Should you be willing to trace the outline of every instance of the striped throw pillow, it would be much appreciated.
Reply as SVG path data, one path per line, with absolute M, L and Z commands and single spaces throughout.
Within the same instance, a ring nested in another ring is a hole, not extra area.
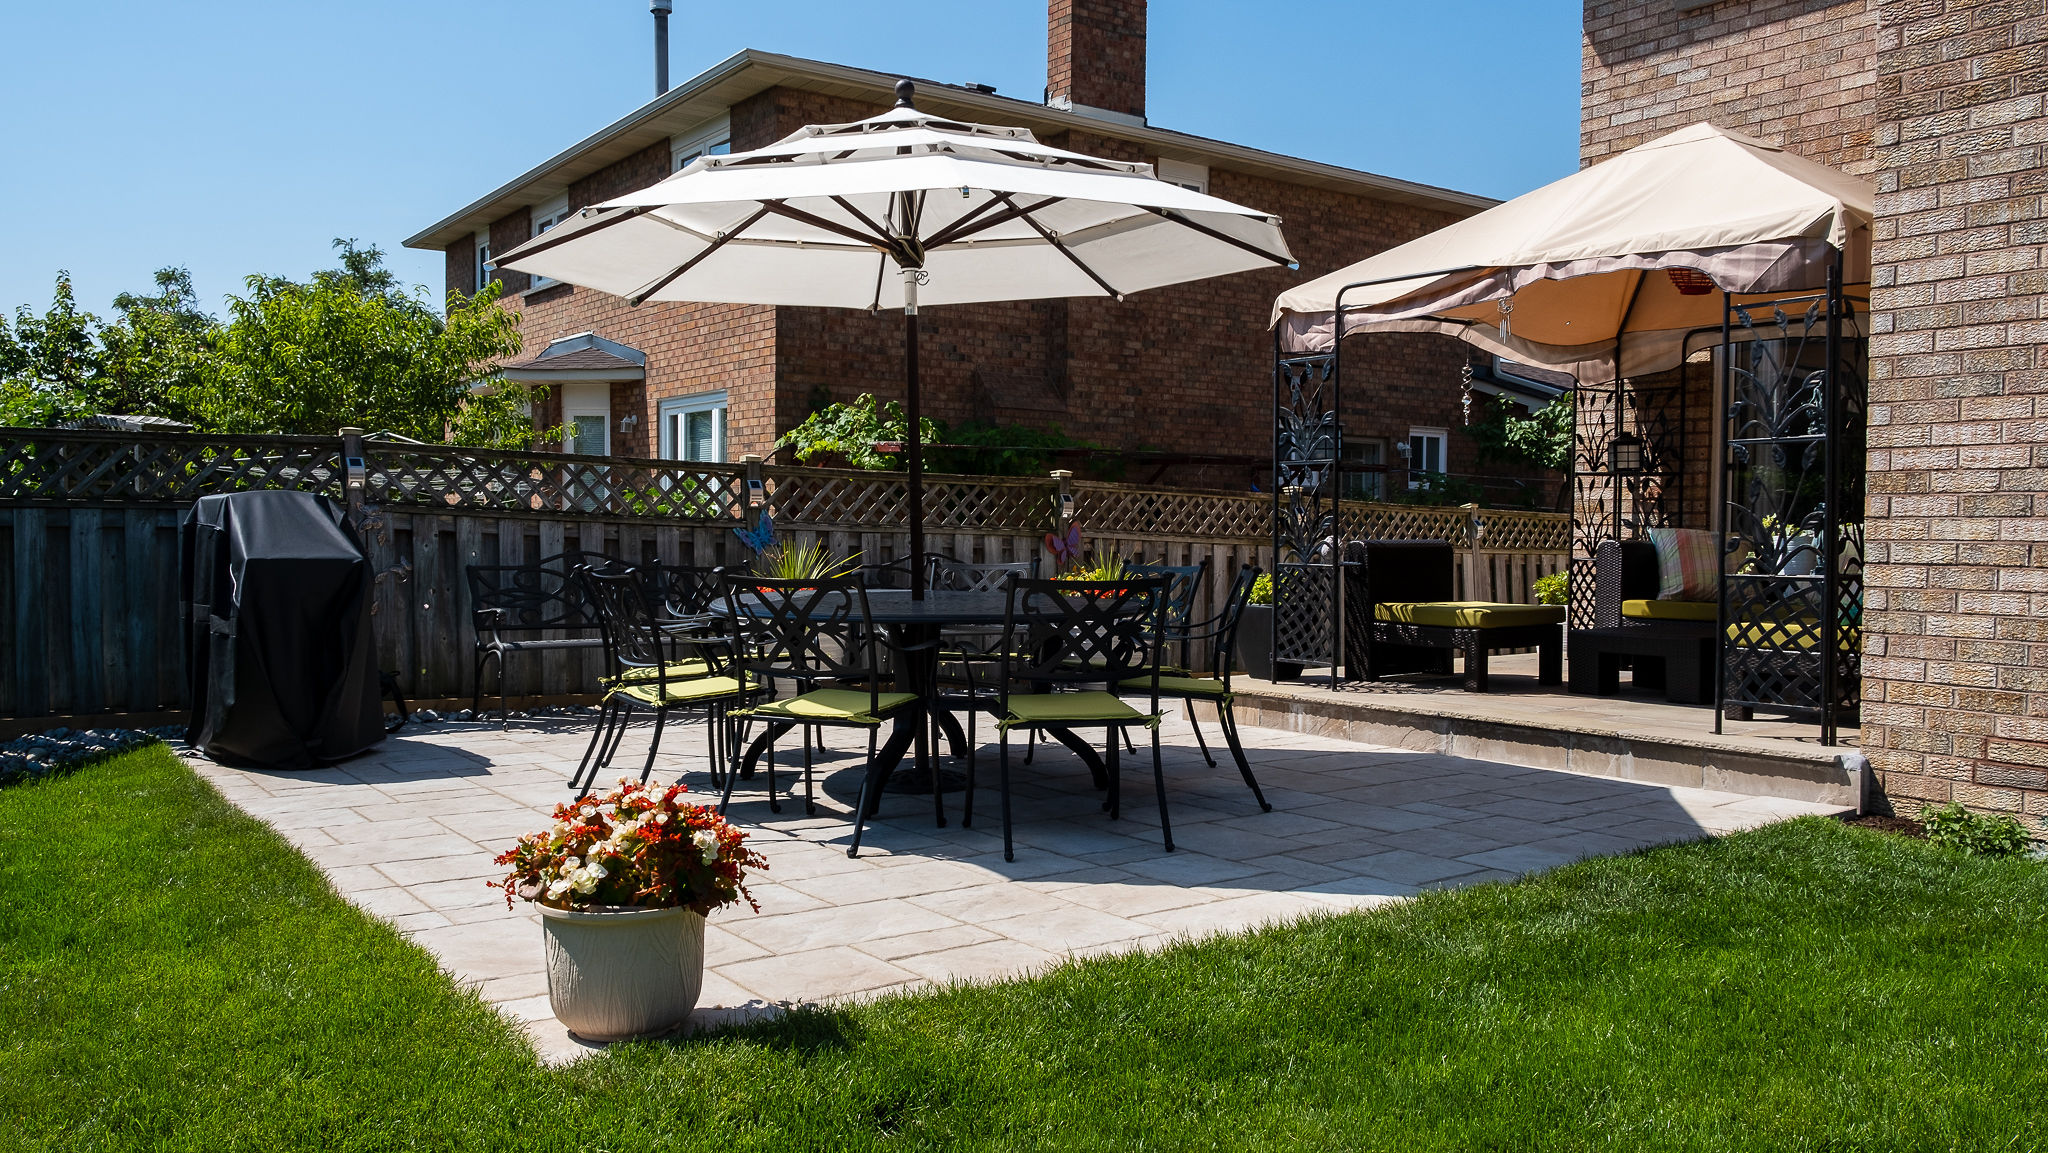
M 1715 534 L 1706 530 L 1671 528 L 1651 528 L 1647 534 L 1657 556 L 1659 568 L 1659 599 L 1700 601 L 1718 598 L 1720 556 L 1715 546 Z

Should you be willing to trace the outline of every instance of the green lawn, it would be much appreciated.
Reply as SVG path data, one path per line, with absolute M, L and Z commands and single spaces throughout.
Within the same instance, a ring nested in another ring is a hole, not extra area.
M 2048 869 L 2026 862 L 1964 859 L 1928 845 L 1811 819 L 1723 840 L 1578 865 L 1543 877 L 1151 955 L 1089 961 L 1031 981 L 906 997 L 670 1044 L 629 1045 L 561 1071 L 538 1068 L 516 1032 L 440 975 L 427 956 L 331 894 L 315 867 L 211 792 L 165 751 L 151 748 L 52 782 L 0 791 L 0 1148 L 639 1150 L 705 1148 L 1901 1149 L 2032 1149 L 2047 1144 L 2048 986 Z

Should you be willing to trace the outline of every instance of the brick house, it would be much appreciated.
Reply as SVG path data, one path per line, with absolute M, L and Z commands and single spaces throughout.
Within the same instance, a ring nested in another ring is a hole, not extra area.
M 918 81 L 920 108 L 983 123 L 1024 126 L 1055 147 L 1157 165 L 1162 176 L 1281 216 L 1301 269 L 1258 272 L 1136 294 L 1122 302 L 1096 298 L 926 309 L 921 348 L 926 413 L 952 424 L 971 419 L 1045 427 L 1112 448 L 1240 457 L 1238 466 L 1134 472 L 1130 478 L 1243 487 L 1269 458 L 1271 338 L 1265 326 L 1271 300 L 1289 284 L 1357 260 L 1492 205 L 1489 199 L 1161 129 L 1145 120 L 1145 0 L 1050 0 L 1045 100 L 1007 98 L 981 87 Z M 652 302 L 634 309 L 620 298 L 491 268 L 489 253 L 506 252 L 576 209 L 655 182 L 701 152 L 760 148 L 809 123 L 856 121 L 890 107 L 896 75 L 752 51 L 741 51 L 408 239 L 407 246 L 445 252 L 447 289 L 467 293 L 494 275 L 521 314 L 526 351 L 506 375 L 553 385 L 541 419 L 570 426 L 575 450 L 640 457 L 732 459 L 771 452 L 775 439 L 822 404 L 868 392 L 900 400 L 902 369 L 900 320 L 847 310 Z M 1450 342 L 1409 336 L 1382 343 L 1348 375 L 1349 396 L 1371 396 L 1345 431 L 1356 463 L 1393 466 L 1391 477 L 1362 477 L 1353 496 L 1404 483 L 1404 459 L 1448 472 L 1513 471 L 1477 464 L 1475 442 L 1451 431 L 1464 423 L 1458 382 L 1468 354 Z
M 1873 182 L 1878 190 L 1871 310 L 1862 741 L 1885 794 L 1903 810 L 1954 799 L 1980 809 L 2024 813 L 2037 831 L 2048 826 L 2048 335 L 2048 222 L 2042 214 L 2048 190 L 2048 0 L 1588 0 L 1584 7 L 1582 161 L 1587 165 L 1677 127 L 1703 120 L 1764 138 Z M 1680 522 L 1706 526 L 1706 502 L 1688 500 Z

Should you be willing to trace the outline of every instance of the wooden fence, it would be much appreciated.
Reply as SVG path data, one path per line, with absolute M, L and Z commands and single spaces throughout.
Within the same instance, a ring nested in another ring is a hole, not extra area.
M 909 551 L 901 476 L 742 463 L 711 465 L 495 452 L 354 438 L 162 436 L 0 429 L 0 659 L 0 717 L 23 718 L 154 712 L 184 708 L 183 643 L 178 616 L 178 522 L 199 495 L 259 488 L 297 488 L 348 501 L 358 518 L 377 579 L 374 619 L 381 668 L 399 671 L 408 695 L 423 699 L 465 698 L 470 694 L 474 642 L 465 566 L 530 562 L 573 547 L 634 560 L 696 565 L 740 563 L 748 554 L 733 530 L 755 506 L 773 515 L 782 537 L 884 562 Z M 927 484 L 927 549 L 965 561 L 1005 561 L 1037 557 L 1067 498 L 1090 551 L 1155 563 L 1209 564 L 1197 612 L 1214 612 L 1239 565 L 1271 566 L 1270 498 L 1049 479 L 942 476 Z M 1459 597 L 1528 602 L 1532 581 L 1566 564 L 1570 524 L 1562 514 L 1356 504 L 1345 506 L 1346 537 L 1443 539 L 1460 549 Z M 509 690 L 513 695 L 555 697 L 594 691 L 598 658 L 591 652 L 556 652 L 511 662 Z

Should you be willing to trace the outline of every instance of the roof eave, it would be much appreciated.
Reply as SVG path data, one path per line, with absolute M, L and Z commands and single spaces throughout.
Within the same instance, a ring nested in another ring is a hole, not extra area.
M 778 86 L 842 89 L 849 96 L 889 101 L 896 75 L 748 49 L 737 53 L 404 241 L 405 247 L 437 251 L 521 207 L 547 199 L 602 166 L 653 144 L 663 133 L 654 132 L 655 123 L 684 112 L 691 104 L 714 98 L 723 110 L 738 100 Z M 919 107 L 985 123 L 1018 123 L 1050 131 L 1074 130 L 1149 145 L 1172 158 L 1201 160 L 1286 180 L 1446 211 L 1469 213 L 1494 206 L 1499 200 L 1211 139 L 1144 124 L 1125 124 L 935 81 L 919 80 Z M 591 164 L 585 159 L 613 152 L 619 155 Z M 698 121 L 716 113 L 707 107 Z

